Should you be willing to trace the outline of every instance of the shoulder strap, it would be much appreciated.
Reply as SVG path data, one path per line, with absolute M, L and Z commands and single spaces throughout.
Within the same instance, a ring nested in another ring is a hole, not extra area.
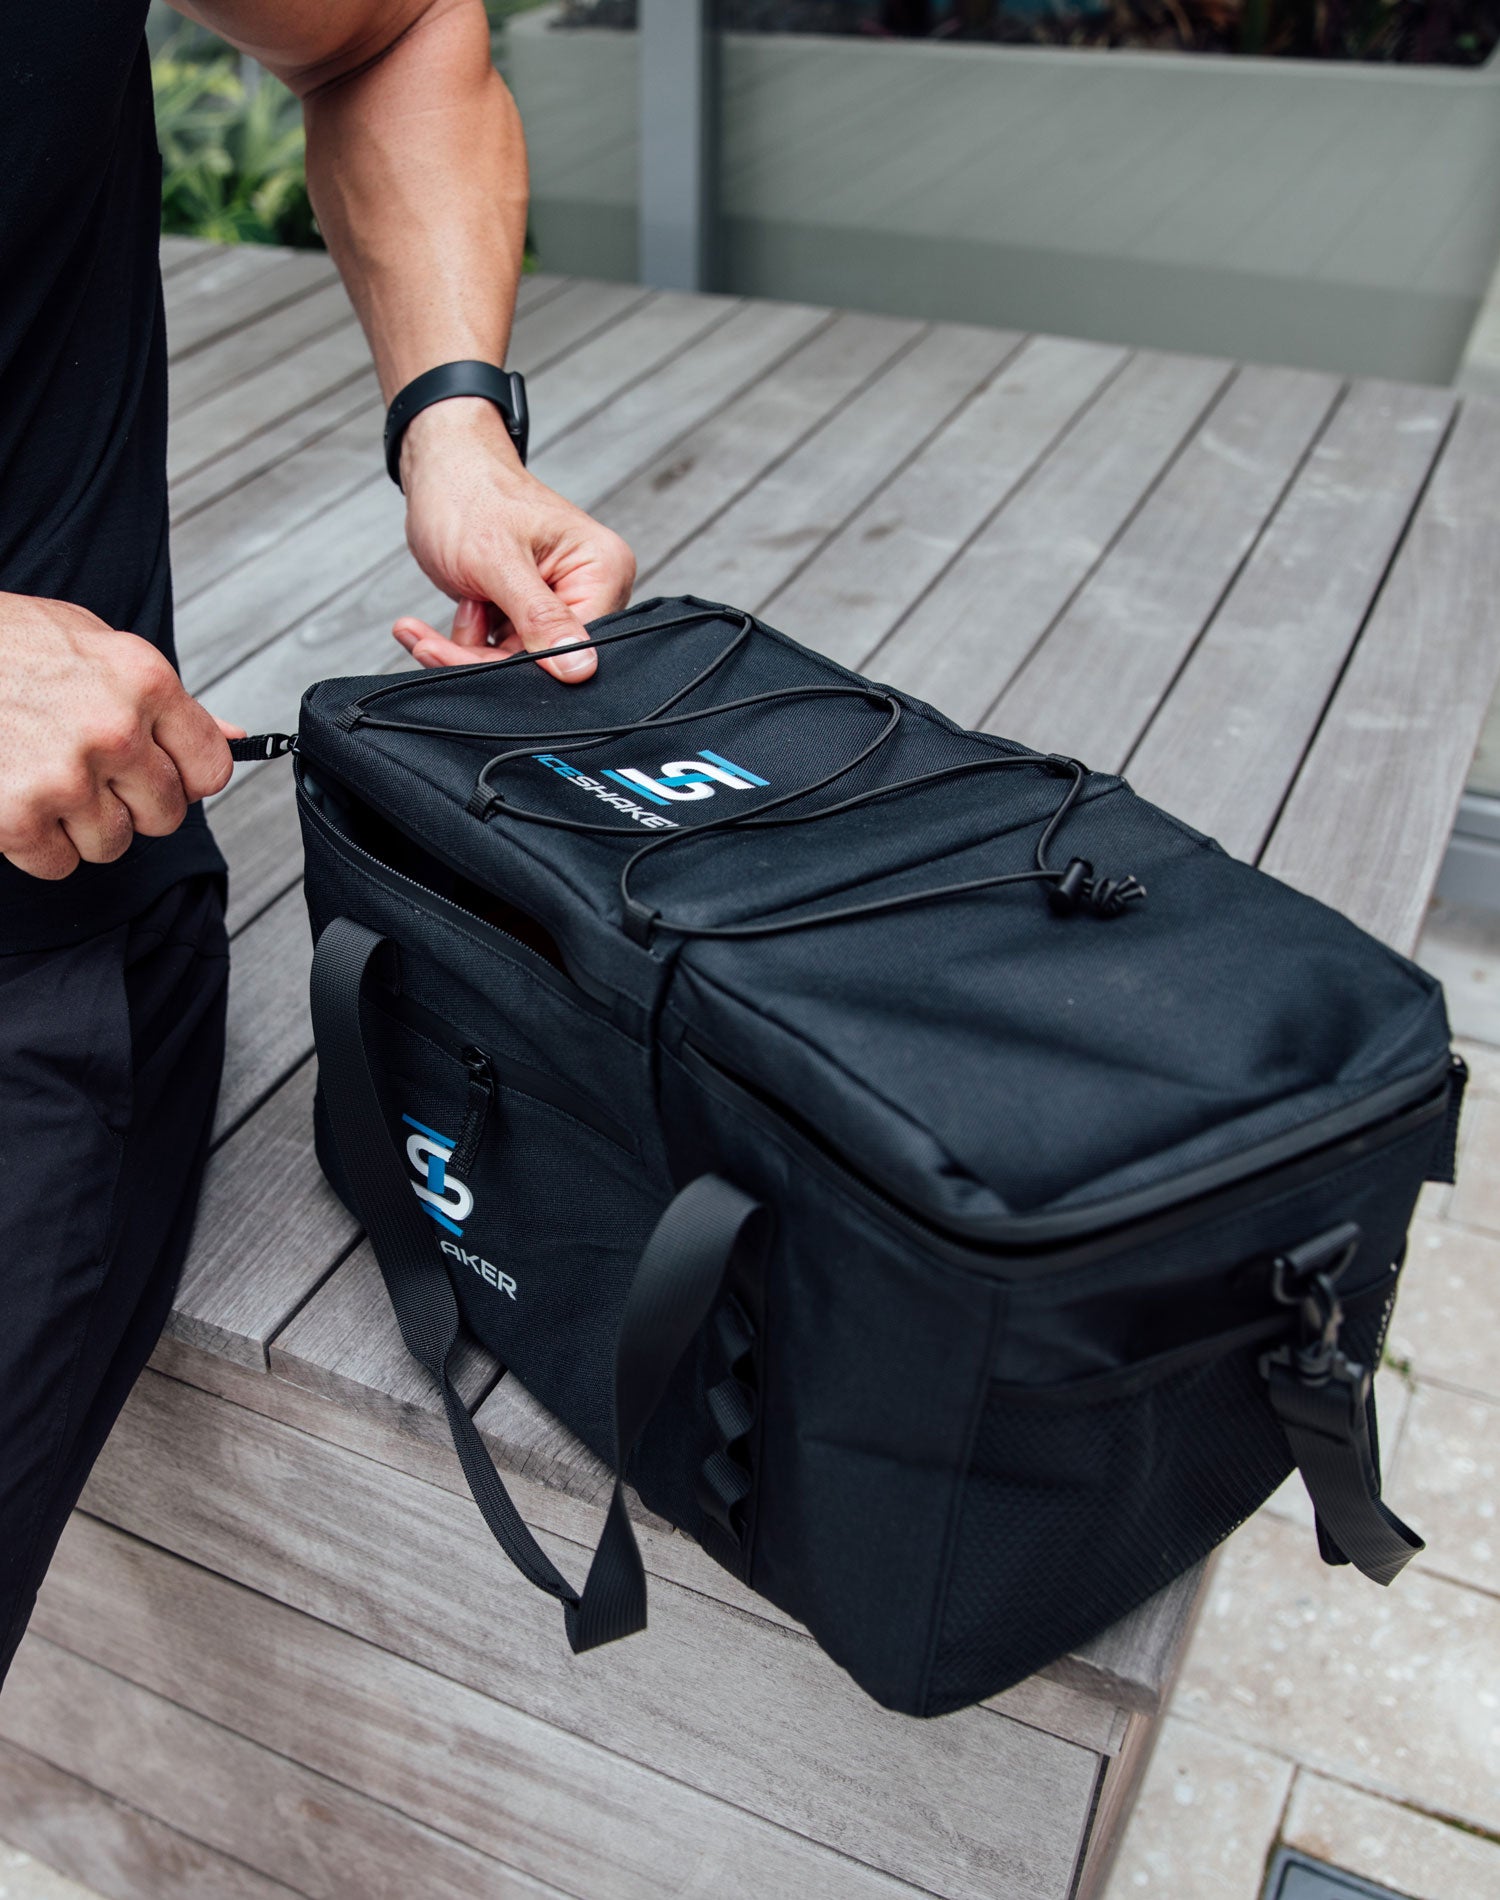
M 338 918 L 325 927 L 316 947 L 311 980 L 312 1013 L 322 1085 L 335 1140 L 409 1351 L 430 1373 L 440 1390 L 457 1455 L 471 1491 L 494 1537 L 528 1581 L 563 1604 L 569 1643 L 576 1653 L 633 1633 L 646 1625 L 646 1579 L 624 1500 L 622 1477 L 629 1455 L 656 1407 L 678 1359 L 710 1310 L 732 1254 L 760 1206 L 718 1177 L 704 1174 L 672 1200 L 644 1248 L 622 1315 L 614 1362 L 615 1481 L 602 1535 L 581 1594 L 559 1572 L 520 1516 L 452 1380 L 450 1363 L 461 1331 L 458 1302 L 428 1223 L 422 1218 L 380 1104 L 363 1032 L 362 1003 L 374 960 L 387 940 L 349 918 Z

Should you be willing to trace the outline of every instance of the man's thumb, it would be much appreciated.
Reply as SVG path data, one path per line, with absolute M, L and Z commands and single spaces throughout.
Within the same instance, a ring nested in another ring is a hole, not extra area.
M 571 645 L 588 637 L 586 625 L 555 595 L 535 569 L 512 569 L 498 577 L 489 597 L 510 622 L 526 651 L 540 655 L 555 647 Z M 574 685 L 591 676 L 597 668 L 596 652 L 590 647 L 577 652 L 560 654 L 540 662 L 560 680 Z

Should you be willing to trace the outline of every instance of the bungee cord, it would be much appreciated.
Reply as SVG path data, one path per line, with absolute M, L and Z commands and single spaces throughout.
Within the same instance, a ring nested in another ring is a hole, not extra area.
M 879 732 L 852 757 L 816 781 L 764 801 L 752 809 L 654 837 L 636 848 L 618 875 L 623 926 L 633 941 L 648 947 L 659 929 L 684 938 L 733 939 L 777 935 L 822 925 L 847 922 L 994 888 L 1031 883 L 1047 884 L 1049 907 L 1060 916 L 1083 910 L 1100 917 L 1116 917 L 1147 896 L 1136 877 L 1102 878 L 1084 858 L 1053 865 L 1048 853 L 1082 794 L 1088 769 L 1076 759 L 1028 750 L 964 761 L 860 792 L 815 810 L 791 813 L 782 809 L 826 788 L 862 765 L 891 740 L 905 712 L 896 694 L 866 682 L 773 689 L 682 712 L 673 709 L 715 674 L 746 643 L 757 624 L 749 613 L 740 613 L 740 625 L 726 646 L 701 670 L 647 714 L 603 727 L 515 732 L 433 725 L 371 713 L 371 706 L 405 691 L 537 663 L 529 651 L 449 673 L 401 679 L 373 690 L 346 708 L 338 723 L 348 732 L 359 728 L 512 743 L 481 766 L 465 810 L 482 823 L 499 816 L 591 835 L 624 836 L 623 826 L 534 810 L 508 799 L 493 783 L 493 773 L 544 748 L 555 757 L 587 751 L 616 740 L 783 701 L 836 697 L 857 699 L 886 714 Z M 850 811 L 883 798 L 983 770 L 1032 768 L 1071 780 L 1036 843 L 1033 867 L 888 895 L 803 915 L 714 925 L 669 918 L 633 894 L 631 883 L 640 863 L 664 849 L 725 832 L 803 824 Z M 561 653 L 723 619 L 723 609 L 701 609 L 663 621 L 591 636 L 554 650 Z

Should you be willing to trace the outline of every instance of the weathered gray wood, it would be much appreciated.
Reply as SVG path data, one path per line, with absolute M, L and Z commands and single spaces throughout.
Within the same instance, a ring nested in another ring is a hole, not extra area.
M 281 307 L 333 281 L 336 274 L 332 260 L 324 253 L 254 245 L 229 246 L 204 267 L 168 277 L 164 282 L 169 356 L 175 359 L 202 348 L 256 316 Z
M 1495 470 L 1500 464 L 1500 404 L 1472 398 L 1465 404 L 1401 550 L 1263 854 L 1263 867 L 1336 906 L 1404 953 L 1413 949 L 1450 831 L 1463 781 L 1500 668 L 1500 541 L 1495 512 Z
M 192 408 L 313 340 L 356 320 L 342 283 L 335 280 L 307 296 L 234 329 L 214 343 L 177 361 L 168 380 L 172 424 L 177 424 Z
M 405 548 L 398 550 L 323 605 L 216 679 L 200 693 L 209 710 L 256 731 L 293 729 L 302 694 L 315 680 L 409 668 L 412 661 L 392 638 L 391 627 L 398 616 L 412 613 L 447 631 L 454 603 L 427 579 Z M 238 768 L 236 778 L 274 778 L 292 796 L 286 761 Z
M 735 307 L 722 323 L 598 410 L 583 427 L 575 427 L 534 460 L 535 471 L 549 484 L 587 508 L 636 472 L 644 463 L 761 377 L 776 374 L 782 359 L 828 321 L 827 312 L 793 304 L 755 304 Z
M 243 1368 L 167 1333 L 159 1343 L 150 1363 L 155 1371 L 266 1417 L 466 1498 L 469 1490 L 442 1432 L 399 1430 L 390 1423 L 389 1408 L 341 1404 L 289 1381 Z M 1121 1745 L 1124 1720 L 1113 1703 L 1037 1675 L 983 1705 L 1028 1725 L 1107 1755 Z M 656 1528 L 660 1522 L 637 1505 L 632 1513 L 645 1571 L 735 1609 L 794 1630 L 801 1626 L 729 1576 L 684 1535 Z M 490 1436 L 491 1451 L 505 1468 L 507 1485 L 525 1522 L 587 1548 L 597 1539 L 601 1522 L 599 1505 L 584 1503 L 539 1477 L 524 1477 L 507 1464 L 507 1446 Z M 425 1403 L 436 1420 L 440 1405 L 434 1393 Z
M 1337 412 L 1126 766 L 1135 789 L 1218 838 L 1230 852 L 1252 860 L 1258 855 L 1385 573 L 1440 444 L 1454 401 L 1444 392 L 1375 383 L 1356 384 Z
M 228 790 L 213 802 L 210 812 L 212 829 L 229 866 L 229 896 L 226 919 L 232 937 L 295 884 L 302 876 L 302 845 L 288 761 L 283 760 L 246 778 L 239 766 Z M 268 728 L 258 724 L 252 729 L 262 731 Z
M 307 1060 L 211 1155 L 200 1210 L 167 1329 L 174 1337 L 243 1366 L 264 1370 L 268 1343 L 353 1246 L 360 1229 L 325 1182 L 311 1154 L 309 1136 L 316 1065 Z
M 27 1638 L 12 1667 L 0 1711 L 0 1735 L 120 1800 L 314 1900 L 337 1900 L 356 1894 L 403 1900 L 418 1892 L 458 1900 L 494 1895 L 499 1900 L 555 1900 L 557 1889 L 511 1869 L 425 1826 L 40 1638 Z
M 1230 373 L 1228 364 L 1142 353 L 1101 386 L 1049 445 L 1041 436 L 1048 420 L 1044 394 L 1054 378 L 1030 359 L 1049 343 L 1042 338 L 1023 354 L 959 422 L 984 408 L 987 427 L 950 446 L 946 432 L 830 550 L 838 565 L 821 561 L 777 603 L 778 610 L 808 624 L 818 617 L 848 643 L 837 656 L 930 699 L 961 721 L 977 720 L 1117 536 Z M 923 502 L 928 481 L 951 496 L 948 531 Z M 973 537 L 945 573 L 939 571 L 974 528 Z M 900 619 L 896 632 L 872 653 L 873 641 Z M 1020 386 L 1001 402 L 1002 387 L 1014 376 Z M 861 581 L 861 556 L 870 562 L 869 582 Z M 1006 445 L 1017 446 L 1006 466 Z
M 1159 1726 L 1149 1715 L 1136 1714 L 1131 1717 L 1119 1753 L 1102 1763 L 1099 1793 L 1087 1841 L 1083 1848 L 1074 1900 L 1103 1900 L 1116 1854 L 1152 1754 Z
M 348 386 L 369 371 L 371 359 L 362 329 L 349 313 L 345 319 L 289 347 L 272 360 L 206 394 L 177 419 L 169 437 L 168 479 L 174 483 L 327 394 Z
M 819 1900 L 895 1900 L 913 1888 L 505 1706 L 494 1700 L 80 1515 L 67 1533 L 32 1623 L 37 1634 L 332 1780 L 574 1894 L 633 1900 L 712 1889 L 729 1900 L 784 1894 Z
M 290 1888 L 224 1856 L 27 1751 L 0 1740 L 0 1837 L 110 1900 L 300 1900 Z
M 226 1057 L 215 1123 L 215 1140 L 224 1138 L 311 1051 L 312 1039 L 307 989 L 312 950 L 301 891 L 297 887 L 276 901 L 238 936 L 230 968 Z
M 1119 540 L 983 721 L 985 728 L 1048 750 L 1079 757 L 1096 769 L 1118 769 L 1223 596 L 1309 448 L 1339 391 L 1336 379 L 1308 372 L 1242 368 Z
M 310 404 L 206 464 L 171 487 L 169 497 L 174 528 L 179 528 L 203 509 L 240 489 L 307 445 L 319 441 L 333 429 L 361 414 L 369 420 L 369 440 L 378 448 L 383 414 L 377 377 L 372 369 L 370 373 Z
M 366 1240 L 340 1265 L 277 1334 L 269 1352 L 269 1363 L 278 1377 L 359 1409 L 378 1412 L 395 1428 L 444 1443 L 449 1437 L 445 1416 L 436 1408 L 433 1381 L 405 1349 L 373 1251 Z M 453 1381 L 470 1411 L 498 1379 L 501 1370 L 489 1353 L 465 1336 L 452 1362 Z
M 762 376 L 723 409 L 676 441 L 598 504 L 600 515 L 630 543 L 637 557 L 640 588 L 649 589 L 658 566 L 854 395 L 920 334 L 921 326 L 911 321 L 854 313 L 838 314 L 785 359 L 773 374 Z
M 1090 1642 L 1051 1664 L 1042 1672 L 1052 1680 L 1103 1698 L 1124 1709 L 1155 1715 L 1161 1710 L 1203 1599 L 1208 1564 L 1204 1562 L 1185 1573 Z
M 378 382 L 373 372 L 288 416 L 180 480 L 171 489 L 173 523 L 179 526 L 204 508 L 262 474 L 305 445 L 318 441 L 335 427 L 359 413 L 367 412 L 370 424 L 371 457 L 379 465 L 380 420 L 382 415 Z M 569 279 L 538 277 L 523 280 L 517 301 L 517 318 L 569 286 Z M 312 490 L 318 493 L 316 478 L 309 478 Z M 368 473 L 368 461 L 364 463 L 360 473 Z
M 223 248 L 200 239 L 175 235 L 163 235 L 160 244 L 160 268 L 163 279 L 181 274 L 188 269 L 205 266 L 213 261 Z
M 653 588 L 664 593 L 690 592 L 756 609 L 813 558 L 824 542 L 980 388 L 1019 344 L 1014 334 L 956 326 L 931 329 L 754 486 L 662 565 L 653 578 Z
M 122 1528 L 487 1694 L 501 1686 L 510 1705 L 936 1892 L 961 1897 L 1064 1895 L 1094 1790 L 1096 1754 L 976 1708 L 928 1725 L 881 1713 L 807 1639 L 660 1581 L 650 1630 L 566 1666 L 558 1608 L 509 1570 L 469 1502 L 147 1372 L 135 1391 L 88 1486 L 85 1508 Z M 587 1551 L 542 1533 L 541 1541 L 566 1574 L 580 1575 Z

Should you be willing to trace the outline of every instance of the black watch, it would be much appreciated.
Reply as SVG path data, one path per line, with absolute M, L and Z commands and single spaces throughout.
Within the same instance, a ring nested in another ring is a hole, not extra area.
M 466 360 L 440 365 L 419 375 L 398 392 L 388 410 L 384 435 L 386 467 L 392 481 L 400 488 L 400 451 L 406 428 L 419 412 L 435 403 L 452 397 L 478 397 L 492 402 L 502 413 L 508 433 L 524 466 L 527 456 L 529 417 L 523 376 L 482 361 Z

